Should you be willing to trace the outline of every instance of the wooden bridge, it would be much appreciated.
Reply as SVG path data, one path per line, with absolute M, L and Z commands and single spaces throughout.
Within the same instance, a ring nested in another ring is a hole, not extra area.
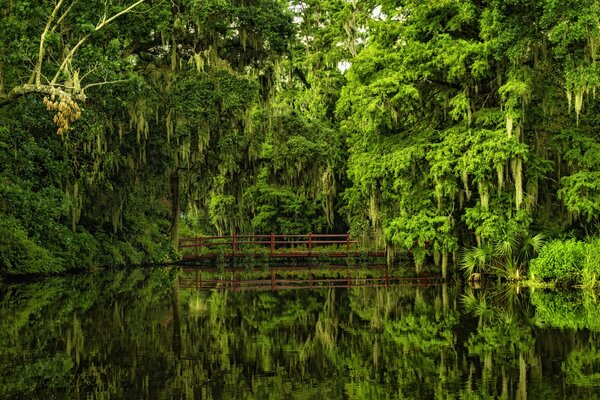
M 311 234 L 281 235 L 240 235 L 195 237 L 179 239 L 179 248 L 183 255 L 183 260 L 193 260 L 214 259 L 222 257 L 227 259 L 247 257 L 290 258 L 305 258 L 321 256 L 334 258 L 341 257 L 385 257 L 387 253 L 383 250 L 368 250 L 358 241 L 350 238 L 349 234 Z

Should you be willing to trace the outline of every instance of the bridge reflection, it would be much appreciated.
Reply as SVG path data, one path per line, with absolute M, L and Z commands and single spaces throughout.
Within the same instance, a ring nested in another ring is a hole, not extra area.
M 333 266 L 321 267 L 317 266 L 293 267 L 273 267 L 249 271 L 241 268 L 229 268 L 220 272 L 212 268 L 184 268 L 179 277 L 179 287 L 184 288 L 202 290 L 258 291 L 263 290 L 273 291 L 280 290 L 306 289 L 341 288 L 385 287 L 412 286 L 418 287 L 436 285 L 441 285 L 445 282 L 442 276 L 423 275 L 419 276 L 401 276 L 384 265 L 372 265 L 365 267 L 355 268 L 344 266 Z

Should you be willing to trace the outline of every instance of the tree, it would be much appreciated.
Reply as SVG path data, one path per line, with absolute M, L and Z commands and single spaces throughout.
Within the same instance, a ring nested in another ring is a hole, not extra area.
M 587 135 L 587 124 L 593 121 L 593 113 L 583 114 L 583 95 L 598 85 L 590 72 L 596 68 L 596 43 L 599 37 L 597 4 L 590 1 L 571 5 L 522 1 L 510 5 L 506 2 L 478 3 L 466 0 L 457 2 L 384 1 L 363 6 L 370 15 L 365 26 L 369 41 L 351 62 L 347 85 L 343 88 L 337 110 L 348 139 L 350 156 L 348 170 L 352 185 L 346 193 L 355 224 L 367 220 L 388 243 L 416 251 L 419 260 L 430 254 L 444 266 L 449 252 L 456 251 L 459 243 L 483 245 L 499 240 L 508 227 L 517 224 L 516 230 L 551 229 L 558 213 L 561 226 L 568 226 L 573 217 L 560 212 L 553 199 L 559 189 L 554 183 L 563 177 L 561 194 L 571 210 L 585 213 L 589 221 L 597 217 L 594 199 L 595 175 L 590 171 L 572 178 L 564 177 L 565 169 L 560 162 L 568 152 L 565 147 L 550 155 L 549 149 L 561 130 L 576 129 L 578 138 Z M 576 96 L 575 115 L 569 115 L 569 107 Z M 567 29 L 564 21 L 572 21 L 574 29 Z M 594 107 L 595 101 L 588 97 L 589 109 Z M 585 196 L 579 202 L 574 199 L 583 192 Z
M 58 127 L 58 133 L 63 134 L 68 130 L 69 124 L 80 118 L 81 112 L 78 103 L 85 101 L 87 90 L 96 86 L 123 82 L 127 79 L 120 78 L 120 70 L 132 65 L 115 49 L 123 46 L 117 37 L 106 42 L 105 31 L 111 30 L 116 20 L 122 19 L 128 14 L 139 8 L 145 0 L 132 1 L 96 2 L 92 4 L 75 0 L 56 0 L 53 4 L 44 2 L 31 10 L 26 3 L 7 1 L 0 5 L 1 13 L 3 44 L 0 50 L 0 107 L 10 104 L 20 97 L 31 94 L 45 95 L 44 100 L 48 110 L 57 111 L 54 120 Z M 108 45 L 109 51 L 104 53 L 104 57 L 93 57 L 100 51 L 105 50 Z M 39 25 L 44 27 L 41 33 L 35 31 Z

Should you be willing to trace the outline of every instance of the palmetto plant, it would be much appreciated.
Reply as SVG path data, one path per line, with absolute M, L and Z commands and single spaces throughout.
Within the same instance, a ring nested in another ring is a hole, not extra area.
M 483 245 L 481 246 L 476 246 L 469 249 L 463 249 L 462 256 L 461 268 L 465 270 L 465 275 L 470 276 L 476 273 L 480 273 L 485 272 L 490 264 L 493 251 L 492 245 Z
M 491 272 L 510 280 L 518 280 L 523 276 L 524 268 L 530 259 L 538 253 L 544 244 L 545 238 L 543 234 L 530 235 L 532 234 L 518 235 L 514 234 L 508 231 L 504 231 L 497 240 L 483 245 L 473 247 L 463 250 L 461 266 L 467 276 L 473 276 L 473 274 Z

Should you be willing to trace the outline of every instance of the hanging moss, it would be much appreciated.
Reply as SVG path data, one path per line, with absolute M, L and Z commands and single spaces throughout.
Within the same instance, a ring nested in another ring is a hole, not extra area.
M 506 121 L 506 130 L 508 137 L 512 137 L 513 127 L 514 122 L 512 117 L 508 115 L 507 114 Z
M 336 193 L 336 182 L 334 172 L 332 167 L 328 166 L 323 173 L 321 177 L 321 190 L 323 194 L 323 206 L 327 220 L 327 222 L 330 227 L 333 226 L 334 220 L 334 201 Z
M 131 105 L 128 110 L 129 114 L 130 126 L 130 130 L 135 128 L 136 134 L 136 139 L 138 144 L 140 144 L 142 138 L 147 139 L 149 134 L 150 128 L 149 122 L 146 116 L 148 113 L 147 103 L 144 99 L 140 99 Z
M 169 109 L 166 116 L 166 125 L 167 143 L 170 143 L 171 139 L 174 135 L 175 125 L 174 111 L 173 109 Z
M 467 169 L 467 159 L 468 158 L 464 157 L 462 159 L 462 163 L 461 174 L 464 190 L 465 193 L 468 201 L 471 197 L 471 192 L 469 188 L 469 179 Z
M 578 125 L 581 112 L 583 108 L 583 103 L 584 89 L 582 88 L 577 88 L 575 91 L 575 98 L 574 107 L 576 115 L 576 120 Z
M 377 204 L 377 195 L 375 191 L 372 191 L 370 196 L 369 209 L 369 215 L 371 222 L 374 227 L 377 227 L 379 224 L 379 214 Z
M 444 246 L 442 251 L 441 260 L 441 266 L 442 276 L 443 278 L 447 278 L 448 274 L 448 261 L 449 253 L 447 247 L 448 246 Z
M 477 183 L 478 185 L 478 189 L 480 197 L 481 206 L 484 211 L 489 211 L 489 204 L 490 196 L 487 183 L 478 181 Z
M 79 182 L 75 180 L 75 182 L 67 184 L 67 188 L 66 193 L 70 201 L 71 217 L 71 228 L 74 232 L 78 223 L 80 219 L 83 206 L 83 195 L 80 191 Z
M 517 210 L 519 210 L 523 201 L 523 183 L 522 162 L 522 158 L 512 158 L 511 161 L 511 168 L 515 185 L 515 205 Z
M 498 195 L 500 195 L 504 187 L 504 164 L 500 163 L 496 165 L 497 179 L 497 185 Z
M 538 182 L 537 178 L 532 178 L 527 180 L 527 195 L 525 201 L 526 211 L 531 215 L 537 203 L 538 191 Z

